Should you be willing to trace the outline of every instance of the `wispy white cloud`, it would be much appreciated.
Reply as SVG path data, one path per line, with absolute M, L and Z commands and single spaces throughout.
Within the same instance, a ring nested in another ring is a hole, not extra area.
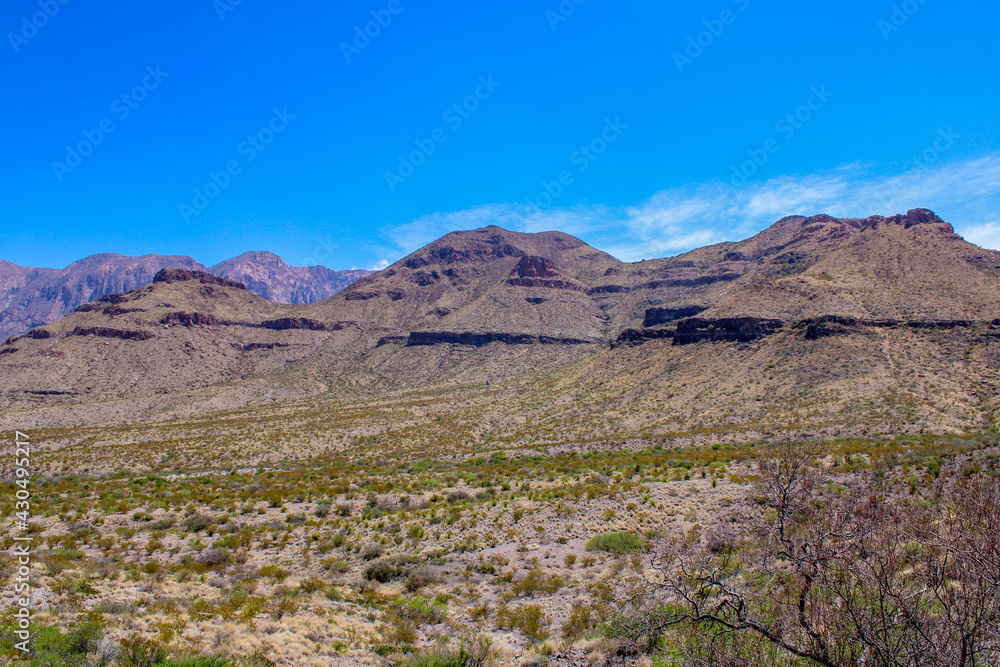
M 983 224 L 971 226 L 966 228 L 963 235 L 968 241 L 985 248 L 996 249 L 1000 249 L 1000 220 Z
M 1000 202 L 1000 153 L 984 157 L 948 163 L 917 166 L 901 174 L 875 175 L 866 165 L 849 165 L 824 173 L 801 176 L 783 176 L 737 188 L 718 181 L 665 189 L 636 205 L 623 207 L 583 206 L 539 210 L 522 203 L 489 204 L 466 210 L 428 215 L 407 224 L 384 229 L 385 239 L 405 255 L 449 232 L 477 228 L 493 224 L 521 232 L 557 230 L 569 233 L 626 261 L 670 255 L 717 242 L 746 238 L 786 215 L 827 213 L 839 217 L 866 217 L 872 215 L 890 215 L 919 207 L 933 209 L 969 240 L 984 247 L 1000 248 L 1000 222 L 995 221 Z

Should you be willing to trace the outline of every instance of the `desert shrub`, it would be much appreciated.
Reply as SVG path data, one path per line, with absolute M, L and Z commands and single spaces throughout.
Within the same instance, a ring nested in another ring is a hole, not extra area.
M 283 581 L 290 575 L 289 571 L 275 564 L 268 564 L 260 567 L 260 575 L 271 578 L 279 582 Z
M 187 532 L 195 533 L 204 530 L 212 524 L 212 519 L 204 515 L 196 513 L 185 518 L 181 523 L 181 527 Z
M 425 566 L 421 566 L 416 568 L 407 575 L 405 583 L 406 589 L 410 592 L 415 592 L 424 587 L 442 582 L 442 578 L 440 574 L 432 568 Z
M 434 624 L 444 622 L 447 618 L 447 605 L 421 596 L 416 596 L 412 598 L 397 600 L 394 605 L 399 615 L 419 623 L 429 623 Z
M 238 549 L 243 546 L 245 541 L 243 536 L 239 534 L 230 534 L 216 540 L 213 544 L 213 548 L 218 549 Z
M 285 596 L 275 601 L 273 601 L 270 607 L 270 612 L 277 621 L 288 615 L 292 615 L 298 611 L 299 607 L 298 603 L 290 597 Z
M 172 660 L 167 662 L 159 663 L 154 667 L 237 667 L 238 663 L 231 659 L 218 656 L 214 657 L 202 657 L 178 660 Z
M 131 635 L 121 640 L 119 649 L 117 662 L 120 667 L 154 667 L 159 664 L 165 662 L 168 657 L 166 651 L 157 641 L 144 639 L 138 632 Z
M 386 617 L 384 622 L 379 627 L 379 632 L 382 636 L 384 642 L 390 647 L 397 649 L 409 650 L 417 640 L 418 636 L 417 628 L 412 620 L 397 614 L 391 614 Z
M 1000 661 L 1000 512 L 1000 480 L 983 477 L 959 481 L 942 476 L 915 498 L 907 493 L 901 478 L 896 493 L 887 493 L 882 479 L 860 475 L 844 493 L 824 493 L 831 481 L 827 472 L 810 465 L 815 456 L 788 448 L 780 458 L 760 464 L 758 493 L 764 501 L 746 521 L 737 552 L 710 549 L 710 545 L 682 536 L 661 544 L 654 566 L 666 578 L 657 591 L 630 619 L 632 635 L 665 635 L 690 663 L 725 667 L 750 664 L 818 664 L 834 667 L 863 664 L 875 667 L 906 665 L 950 665 L 968 667 Z
M 330 558 L 320 560 L 320 565 L 332 574 L 340 574 L 348 571 L 349 567 L 348 561 L 340 559 Z
M 401 576 L 405 573 L 404 569 L 387 560 L 383 559 L 372 562 L 365 568 L 364 575 L 366 579 L 382 583 L 386 583 Z
M 204 550 L 198 555 L 197 560 L 204 565 L 212 567 L 228 563 L 231 559 L 231 555 L 226 549 L 210 548 Z
M 381 545 L 373 543 L 369 543 L 364 546 L 361 551 L 361 556 L 363 560 L 370 561 L 374 560 L 382 556 L 386 549 Z
M 547 640 L 550 634 L 546 627 L 549 622 L 539 605 L 525 605 L 518 607 L 500 607 L 497 611 L 497 624 L 500 628 L 508 630 L 519 630 L 528 638 L 534 642 L 539 643 Z
M 448 493 L 447 498 L 448 502 L 454 503 L 472 500 L 472 496 L 467 492 L 463 490 L 458 490 Z
M 87 655 L 96 651 L 103 635 L 101 630 L 95 623 L 83 623 L 63 633 L 58 626 L 42 626 L 32 628 L 32 640 L 33 656 L 32 665 L 45 666 L 85 667 L 89 665 Z M 21 640 L 14 635 L 15 625 L 0 626 L 0 654 L 12 658 L 20 657 L 21 653 L 14 645 Z
M 436 648 L 417 652 L 407 657 L 397 664 L 401 667 L 470 667 L 470 655 L 463 649 Z
M 593 537 L 586 543 L 586 550 L 591 551 L 602 551 L 619 555 L 643 551 L 646 547 L 646 540 L 640 535 L 624 531 L 599 534 Z
M 305 579 L 300 583 L 299 587 L 301 591 L 307 594 L 310 594 L 315 592 L 324 590 L 326 585 L 322 580 L 316 579 Z
M 167 517 L 165 518 L 150 522 L 146 527 L 149 531 L 165 531 L 172 527 L 176 524 L 176 519 L 172 517 Z
M 562 628 L 563 635 L 567 643 L 572 643 L 579 638 L 586 632 L 595 628 L 597 624 L 597 620 L 590 607 L 578 604 L 574 604 L 571 609 L 570 615 L 566 622 L 563 623 Z
M 537 566 L 531 569 L 524 578 L 512 584 L 512 591 L 518 596 L 534 597 L 535 595 L 543 593 L 552 594 L 565 585 L 565 581 L 556 576 L 547 577 L 540 568 Z

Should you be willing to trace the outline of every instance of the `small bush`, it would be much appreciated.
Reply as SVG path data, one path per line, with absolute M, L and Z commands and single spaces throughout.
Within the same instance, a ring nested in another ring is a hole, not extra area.
M 186 532 L 196 533 L 206 529 L 212 522 L 211 518 L 197 513 L 186 518 L 182 521 L 181 526 Z
M 586 550 L 591 551 L 598 551 L 607 552 L 619 555 L 644 551 L 646 547 L 646 541 L 642 536 L 625 531 L 596 535 L 586 543 Z
M 429 567 L 425 566 L 415 568 L 407 577 L 405 583 L 406 589 L 410 592 L 415 592 L 424 587 L 442 582 L 442 577 L 436 571 Z
M 550 633 L 546 627 L 549 622 L 539 605 L 526 605 L 519 607 L 502 607 L 497 610 L 497 624 L 500 628 L 508 630 L 519 630 L 528 638 L 538 644 L 548 639 Z
M 470 656 L 465 650 L 441 649 L 440 648 L 420 652 L 409 656 L 401 662 L 397 664 L 401 667 L 467 667 L 470 662 Z
M 386 583 L 403 575 L 405 571 L 398 566 L 386 560 L 377 560 L 366 567 L 364 573 L 365 579 L 376 581 L 380 583 Z
M 119 667 L 154 667 L 168 658 L 165 650 L 157 641 L 144 639 L 138 632 L 131 635 L 121 640 L 118 659 Z

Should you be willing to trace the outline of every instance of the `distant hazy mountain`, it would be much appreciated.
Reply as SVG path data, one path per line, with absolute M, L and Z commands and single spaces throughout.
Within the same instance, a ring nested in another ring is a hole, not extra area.
M 254 251 L 208 269 L 188 256 L 169 256 L 151 255 L 132 257 L 108 253 L 91 256 L 76 262 L 64 269 L 53 269 L 22 267 L 0 259 L 0 340 L 55 321 L 82 305 L 106 295 L 136 290 L 150 283 L 157 272 L 164 268 L 180 268 L 205 271 L 247 284 L 250 291 L 269 300 L 290 304 L 310 303 L 327 298 L 370 271 L 336 271 L 323 267 L 289 267 L 275 254 Z
M 286 304 L 311 304 L 330 297 L 360 278 L 370 275 L 371 271 L 361 270 L 333 270 L 322 266 L 296 267 L 289 266 L 277 255 L 267 252 L 249 252 L 211 267 L 208 272 L 217 276 L 244 283 L 251 292 L 271 301 Z

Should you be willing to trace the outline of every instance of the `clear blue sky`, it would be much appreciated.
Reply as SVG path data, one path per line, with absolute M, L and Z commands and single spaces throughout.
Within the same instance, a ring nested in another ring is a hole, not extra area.
M 560 0 L 513 0 L 501 3 L 408 0 L 240 1 L 8 0 L 0 11 L 0 91 L 3 115 L 0 172 L 0 258 L 24 265 L 61 267 L 96 252 L 186 254 L 208 265 L 249 250 L 274 250 L 290 263 L 362 268 L 393 260 L 451 228 L 496 223 L 523 230 L 562 228 L 627 259 L 669 254 L 706 242 L 743 237 L 785 214 L 826 212 L 858 216 L 928 205 L 984 246 L 1000 239 L 1000 41 L 996 37 L 1000 8 L 994 1 L 944 2 L 853 0 L 835 3 L 747 0 L 693 2 L 565 0 L 559 16 Z M 435 150 L 410 172 L 397 158 L 417 150 L 418 139 Z M 95 138 L 102 125 L 114 129 L 77 162 L 66 149 Z M 227 184 L 214 199 L 198 201 L 193 191 L 210 183 L 210 171 Z M 370 41 L 354 37 L 377 17 L 388 25 L 369 25 Z M 559 196 L 539 198 L 545 182 Z M 208 203 L 196 216 L 180 209 Z M 742 165 L 756 155 L 763 165 Z

